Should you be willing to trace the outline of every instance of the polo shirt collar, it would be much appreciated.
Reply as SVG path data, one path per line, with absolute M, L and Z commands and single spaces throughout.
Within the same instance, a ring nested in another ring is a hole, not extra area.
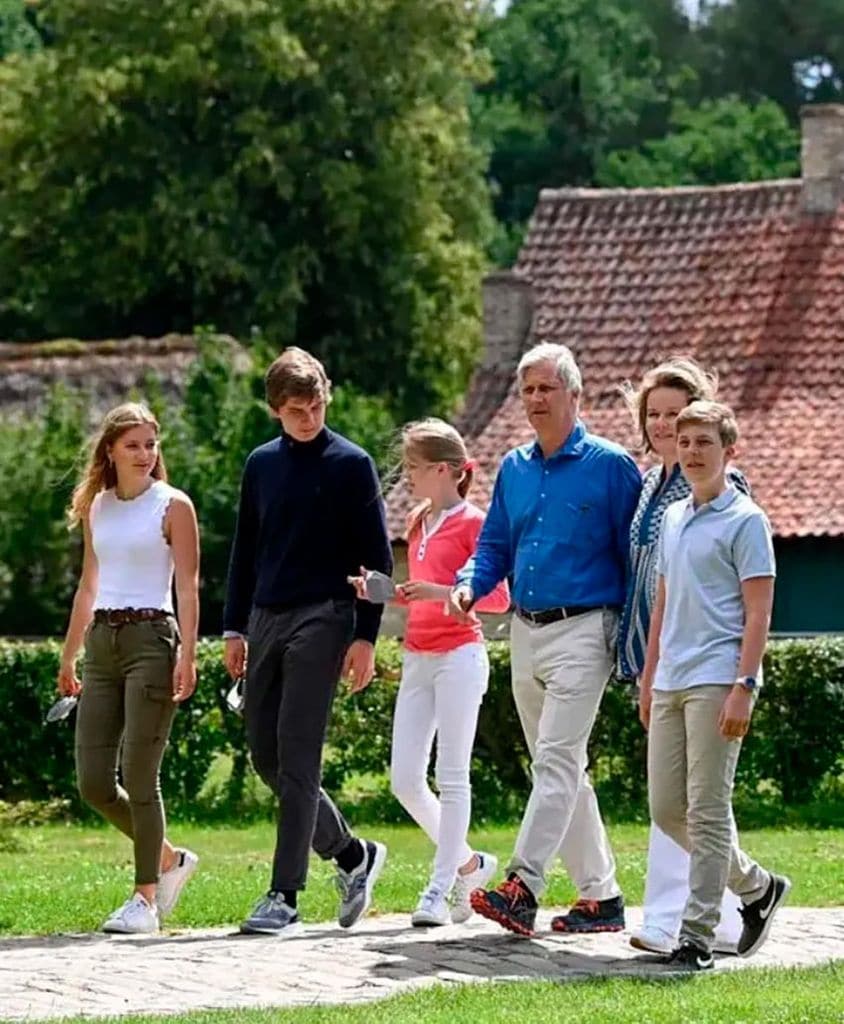
M 560 457 L 580 457 L 583 453 L 585 447 L 586 429 L 582 421 L 578 420 L 562 446 L 549 458 L 554 459 Z M 530 450 L 531 458 L 545 458 L 537 438 L 532 444 Z
M 711 500 L 696 508 L 694 505 L 694 497 L 691 492 L 685 500 L 686 507 L 684 518 L 688 519 L 694 514 L 702 512 L 706 510 L 721 511 L 727 508 L 736 499 L 738 492 L 734 485 L 728 484 L 724 491 Z

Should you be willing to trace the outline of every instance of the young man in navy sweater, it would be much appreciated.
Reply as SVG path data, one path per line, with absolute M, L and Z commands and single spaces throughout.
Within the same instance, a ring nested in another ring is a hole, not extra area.
M 392 561 L 379 482 L 372 459 L 360 448 L 325 426 L 326 409 L 331 399 L 331 384 L 320 361 L 299 348 L 286 349 L 266 374 L 266 399 L 283 430 L 279 438 L 252 451 L 245 465 L 224 610 L 225 666 L 233 679 L 246 673 L 244 714 L 248 744 L 256 771 L 279 798 L 278 828 L 270 888 L 240 930 L 286 937 L 300 930 L 296 894 L 305 886 L 310 848 L 336 863 L 341 900 L 338 923 L 349 928 L 365 913 L 386 856 L 384 844 L 356 839 L 320 783 L 322 750 L 333 697 L 341 675 L 348 678 L 352 694 L 366 688 L 374 673 L 374 646 L 384 606 L 356 601 L 347 577 L 357 574 L 361 564 L 391 574 Z

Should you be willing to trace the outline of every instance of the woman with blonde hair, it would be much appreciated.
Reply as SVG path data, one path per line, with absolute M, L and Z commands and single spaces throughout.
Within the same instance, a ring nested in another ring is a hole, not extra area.
M 159 425 L 149 409 L 138 403 L 125 403 L 108 412 L 90 445 L 90 455 L 67 512 L 71 528 L 81 526 L 84 542 L 83 566 L 62 651 L 57 687 L 64 696 L 78 696 L 75 747 L 78 785 L 82 798 L 131 839 L 134 846 L 135 882 L 133 895 L 104 922 L 103 931 L 125 933 L 157 932 L 161 918 L 170 913 L 199 861 L 195 854 L 167 842 L 158 772 L 177 706 L 193 693 L 196 683 L 196 643 L 198 619 L 198 529 L 194 508 L 188 496 L 169 485 L 160 446 Z M 82 681 L 75 672 L 76 655 L 84 642 Z M 172 591 L 175 578 L 179 622 L 174 615 Z M 123 784 L 117 781 L 118 760 Z
M 458 571 L 474 553 L 485 514 L 466 499 L 475 472 L 463 439 L 454 426 L 432 417 L 406 426 L 402 433 L 402 462 L 414 497 L 420 500 L 407 520 L 409 582 L 399 586 L 397 601 L 409 607 L 404 643 L 403 667 L 394 717 L 391 762 L 391 783 L 394 794 L 437 846 L 431 877 L 411 918 L 413 926 L 433 926 L 466 921 L 472 912 L 469 902 L 470 891 L 489 882 L 498 865 L 493 855 L 474 851 L 466 844 L 471 811 L 470 762 L 480 707 L 488 685 L 489 664 L 480 622 L 474 614 L 465 622 L 448 615 L 445 606 Z M 503 612 L 509 608 L 509 592 L 504 582 L 476 606 L 478 611 Z M 434 736 L 437 740 L 435 775 L 439 796 L 432 792 L 426 779 Z M 366 570 L 362 567 L 363 577 L 353 578 L 359 598 L 366 598 Z
M 637 680 L 643 671 L 651 614 L 656 596 L 658 540 L 664 515 L 669 505 L 688 496 L 690 487 L 681 472 L 676 447 L 675 419 L 691 401 L 715 399 L 717 379 L 689 357 L 672 357 L 646 373 L 637 389 L 629 385 L 623 389 L 644 450 L 658 461 L 645 473 L 639 502 L 631 524 L 629 584 L 619 630 L 620 675 Z M 643 926 L 630 937 L 633 947 L 651 952 L 670 953 L 675 947 L 682 911 L 688 896 L 689 854 L 652 823 L 649 842 Z M 738 898 L 727 890 L 722 905 L 721 922 L 716 934 L 716 950 L 733 953 L 741 930 Z M 728 471 L 728 480 L 746 494 L 750 491 L 743 474 L 732 466 Z

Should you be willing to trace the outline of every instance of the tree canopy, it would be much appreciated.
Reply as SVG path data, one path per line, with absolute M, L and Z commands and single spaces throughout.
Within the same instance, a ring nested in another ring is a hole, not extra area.
M 471 5 L 438 0 L 291 0 L 282 5 L 266 0 L 166 0 L 144 5 L 125 0 L 56 0 L 43 6 L 52 44 L 28 59 L 0 64 L 0 337 L 109 336 L 184 330 L 205 322 L 243 337 L 257 324 L 276 345 L 295 341 L 331 358 L 332 371 L 352 384 L 383 393 L 405 414 L 444 407 L 460 392 L 479 337 L 478 288 L 489 221 L 482 157 L 471 141 L 467 96 L 484 67 L 473 46 L 476 14 Z

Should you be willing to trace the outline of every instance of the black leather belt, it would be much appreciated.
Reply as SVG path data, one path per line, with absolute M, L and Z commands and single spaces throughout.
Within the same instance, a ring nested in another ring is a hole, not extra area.
M 605 606 L 568 606 L 536 611 L 530 611 L 517 607 L 516 612 L 523 620 L 533 625 L 542 626 L 564 620 L 596 610 L 602 610 Z

